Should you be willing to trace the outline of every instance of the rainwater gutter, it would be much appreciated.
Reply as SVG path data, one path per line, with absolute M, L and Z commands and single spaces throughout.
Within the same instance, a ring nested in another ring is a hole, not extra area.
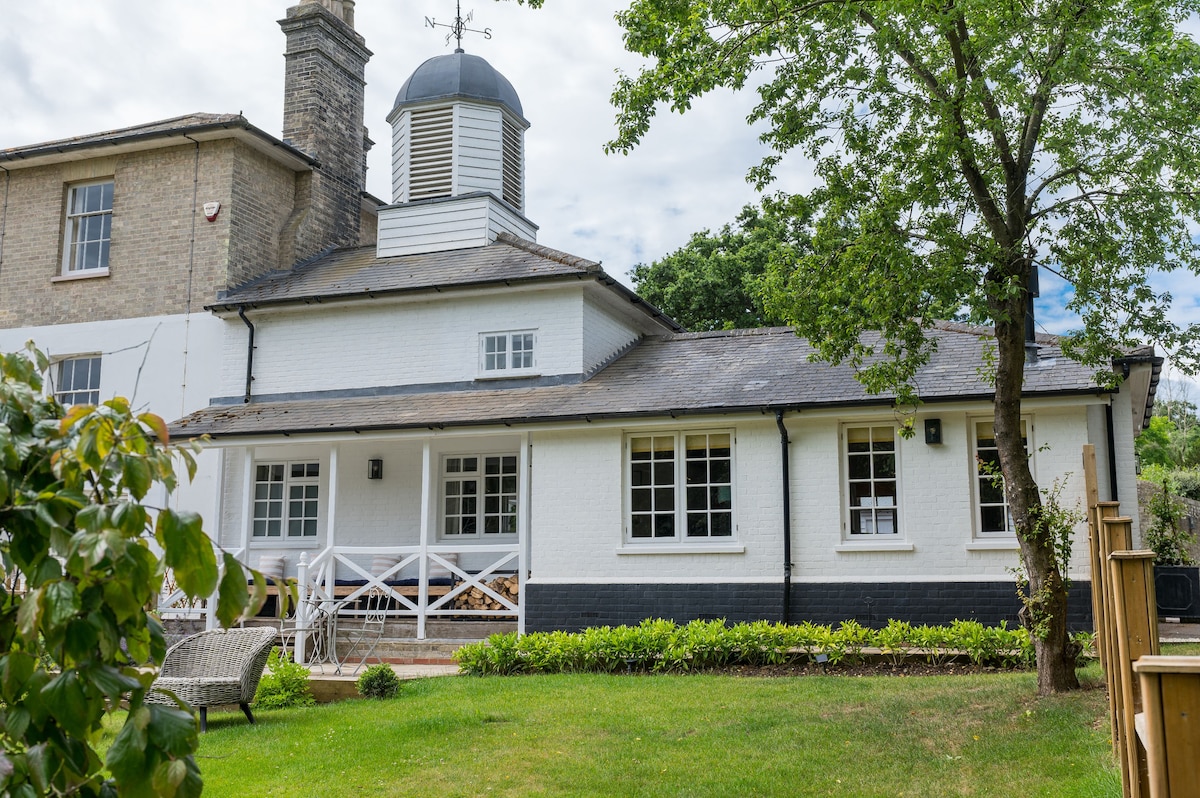
M 245 314 L 245 305 L 238 306 L 238 315 L 249 329 L 247 356 L 247 368 L 243 403 L 250 403 L 251 399 L 251 388 L 253 380 L 253 367 L 255 328 L 253 324 Z
M 783 533 L 783 586 L 781 623 L 790 623 L 790 596 L 792 577 L 791 546 L 790 483 L 790 464 L 789 449 L 790 441 L 783 419 L 784 410 L 779 408 L 776 412 L 776 421 L 780 433 L 781 457 Z

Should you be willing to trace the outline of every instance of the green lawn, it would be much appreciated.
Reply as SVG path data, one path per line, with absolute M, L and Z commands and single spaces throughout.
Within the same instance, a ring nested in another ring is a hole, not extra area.
M 435 679 L 406 683 L 399 698 L 384 702 L 358 700 L 306 709 L 261 711 L 259 725 L 251 728 L 239 714 L 213 713 L 198 756 L 208 796 L 280 795 L 293 796 L 512 796 L 545 795 L 693 796 L 802 795 L 875 796 L 1119 796 L 1119 776 L 1110 758 L 1104 691 L 1094 688 L 1052 699 L 1036 700 L 1032 673 L 991 673 L 970 676 L 741 678 L 721 676 L 622 676 L 582 675 Z M 1093 686 L 1100 676 L 1094 665 L 1083 673 Z

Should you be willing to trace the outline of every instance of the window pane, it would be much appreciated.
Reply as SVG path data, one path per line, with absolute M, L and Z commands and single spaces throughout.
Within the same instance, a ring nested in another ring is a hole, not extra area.
M 686 464 L 687 481 L 689 485 L 700 484 L 705 484 L 708 480 L 708 464 L 704 461 L 689 460 Z
M 871 476 L 871 460 L 870 455 L 852 455 L 848 456 L 848 471 L 850 479 L 869 479 Z
M 689 487 L 686 492 L 687 500 L 687 510 L 701 510 L 708 509 L 708 489 L 705 487 Z
M 731 513 L 713 513 L 711 516 L 711 523 L 710 534 L 715 537 L 727 537 L 732 535 L 732 517 Z
M 1002 506 L 981 507 L 981 531 L 989 533 L 998 533 L 1006 531 L 1006 508 Z
M 651 490 L 645 489 L 634 489 L 631 494 L 631 507 L 634 512 L 648 512 L 652 510 Z
M 1005 499 L 1003 483 L 1003 479 L 984 476 L 979 479 L 979 483 L 980 501 L 985 504 L 1004 503 Z
M 675 493 L 674 488 L 655 488 L 653 492 L 654 496 L 655 509 L 660 511 L 673 510 Z
M 730 486 L 712 486 L 709 488 L 710 494 L 710 509 L 727 511 L 732 509 L 732 492 Z
M 896 474 L 895 461 L 895 454 L 877 454 L 872 457 L 875 478 L 895 478 Z
M 648 515 L 635 515 L 631 520 L 631 536 L 635 538 L 647 538 L 651 537 L 652 531 L 652 517 Z
M 675 519 L 673 514 L 671 515 L 656 515 L 654 522 L 654 537 L 673 537 L 675 534 Z

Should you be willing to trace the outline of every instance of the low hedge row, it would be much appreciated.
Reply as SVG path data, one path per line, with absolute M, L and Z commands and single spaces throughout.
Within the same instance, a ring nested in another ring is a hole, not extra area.
M 681 672 L 739 665 L 762 666 L 805 660 L 824 654 L 830 664 L 853 663 L 869 648 L 896 662 L 915 656 L 940 665 L 957 655 L 966 655 L 974 664 L 1004 667 L 1032 667 L 1035 652 L 1028 631 L 959 620 L 945 626 L 927 626 L 892 620 L 882 629 L 867 628 L 852 620 L 835 627 L 809 623 L 790 625 L 762 621 L 729 625 L 724 620 L 694 621 L 683 626 L 658 618 L 633 626 L 590 628 L 578 633 L 555 632 L 495 634 L 483 642 L 462 646 L 454 656 L 462 671 L 479 676 L 530 673 L 646 671 Z M 1089 640 L 1077 640 L 1086 650 Z

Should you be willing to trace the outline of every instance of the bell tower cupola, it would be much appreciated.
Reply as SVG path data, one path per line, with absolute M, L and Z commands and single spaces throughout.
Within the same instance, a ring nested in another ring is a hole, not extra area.
M 538 227 L 525 218 L 524 134 L 529 125 L 524 117 L 520 100 L 511 83 L 484 59 L 458 50 L 450 54 L 434 57 L 421 64 L 401 87 L 388 120 L 392 127 L 392 205 L 380 210 L 379 256 L 439 251 L 487 245 L 502 231 L 533 241 Z

